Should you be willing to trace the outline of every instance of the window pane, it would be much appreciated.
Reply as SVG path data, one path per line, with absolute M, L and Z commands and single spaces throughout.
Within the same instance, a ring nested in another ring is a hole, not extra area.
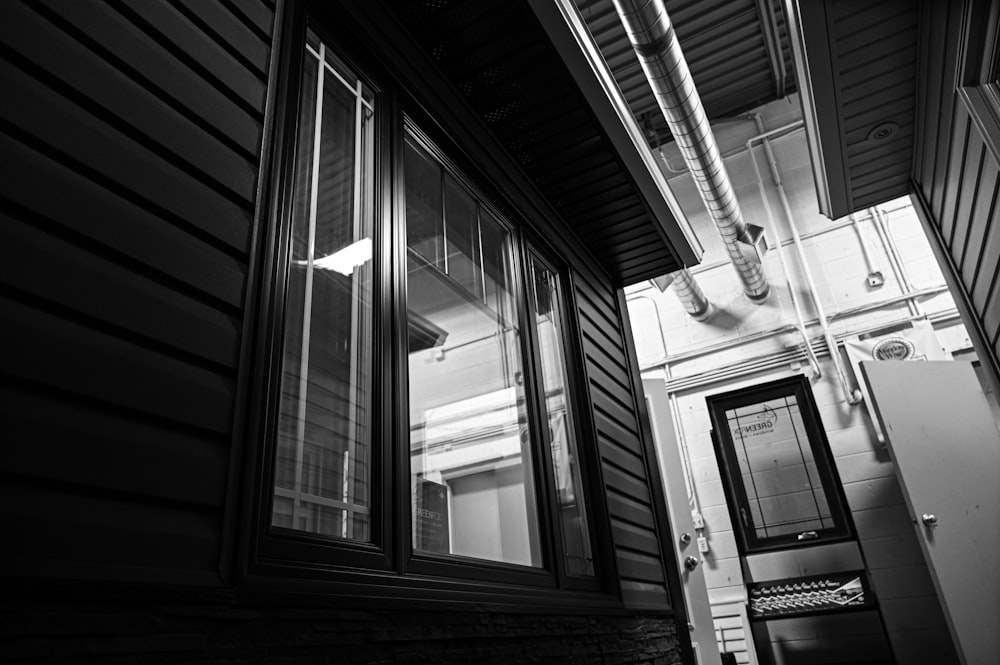
M 446 271 L 453 280 L 478 298 L 483 299 L 481 284 L 481 266 L 482 262 L 479 245 L 479 229 L 476 200 L 453 178 L 446 174 L 445 179 L 446 243 L 447 248 Z
M 504 287 L 508 279 L 508 263 L 506 251 L 506 232 L 498 221 L 485 209 L 481 209 L 480 214 L 482 221 L 480 228 L 483 286 L 483 300 L 491 308 L 509 310 L 512 306 L 509 293 Z
M 407 185 L 406 210 L 408 247 L 427 262 L 444 270 L 444 225 L 441 179 L 441 166 L 429 155 L 420 150 L 406 149 L 404 163 Z
M 407 231 L 426 236 L 425 228 L 442 228 L 444 224 L 428 218 L 436 208 L 424 203 L 434 199 L 434 192 L 448 191 L 448 266 L 457 268 L 454 275 L 419 246 L 409 242 L 407 304 L 410 329 L 409 372 L 410 450 L 414 549 L 526 565 L 541 566 L 533 467 L 523 384 L 522 351 L 509 271 L 511 235 L 454 181 L 445 185 L 443 169 L 428 167 L 436 161 L 412 140 L 407 142 L 406 166 L 416 165 L 417 174 L 406 171 Z M 478 237 L 489 250 L 487 264 L 477 255 Z M 408 212 L 419 207 L 420 211 L 412 221 Z
M 562 342 L 564 332 L 557 276 L 533 258 L 531 267 L 536 334 L 538 339 L 550 448 L 557 492 L 560 524 L 565 546 L 565 564 L 569 575 L 594 575 L 594 570 L 585 508 L 580 492 L 583 486 L 572 422 L 567 385 L 565 354 Z
M 372 239 L 370 101 L 358 87 L 350 88 L 319 61 L 326 56 L 324 47 L 316 42 L 319 56 L 311 50 L 307 55 L 296 158 L 280 407 L 272 525 L 333 537 L 369 541 L 370 452 Z M 338 72 L 347 81 L 358 80 L 338 64 Z
M 729 410 L 726 414 L 750 510 L 749 518 L 758 539 L 832 528 L 834 524 L 817 470 L 798 404 L 794 396 L 787 396 Z

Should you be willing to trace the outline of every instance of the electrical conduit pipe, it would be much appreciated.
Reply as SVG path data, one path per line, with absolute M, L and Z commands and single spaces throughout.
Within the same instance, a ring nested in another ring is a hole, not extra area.
M 789 228 L 808 288 L 816 310 L 817 317 L 843 392 L 849 404 L 859 404 L 863 398 L 860 390 L 852 389 L 841 360 L 837 343 L 833 335 L 808 262 L 780 176 L 768 136 L 764 136 L 761 140 L 771 173 Z M 763 123 L 758 114 L 755 118 L 759 131 L 764 134 Z

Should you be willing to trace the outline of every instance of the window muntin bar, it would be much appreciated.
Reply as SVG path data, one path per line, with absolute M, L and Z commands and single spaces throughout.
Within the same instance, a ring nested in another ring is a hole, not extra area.
M 349 90 L 354 91 L 360 84 L 360 80 L 356 83 L 352 83 L 345 78 L 331 62 L 331 60 L 335 61 L 335 57 L 326 50 L 324 44 L 319 44 L 319 51 L 311 45 L 307 45 L 306 49 L 309 54 L 321 62 L 324 62 L 326 73 L 332 74 L 336 79 Z M 359 94 L 359 101 L 363 105 L 373 114 L 374 108 L 372 101 L 366 97 Z

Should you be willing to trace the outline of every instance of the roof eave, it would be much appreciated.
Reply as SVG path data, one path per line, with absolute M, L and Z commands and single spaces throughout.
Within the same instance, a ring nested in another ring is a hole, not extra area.
M 840 105 L 837 99 L 839 87 L 831 53 L 826 2 L 810 3 L 807 11 L 803 12 L 799 0 L 783 0 L 795 66 L 795 72 L 803 113 L 806 135 L 820 212 L 831 219 L 837 219 L 853 211 L 839 112 Z

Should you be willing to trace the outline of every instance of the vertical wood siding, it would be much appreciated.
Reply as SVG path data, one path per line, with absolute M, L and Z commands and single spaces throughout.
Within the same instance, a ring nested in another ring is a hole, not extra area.
M 0 509 L 10 534 L 4 556 L 13 558 L 8 572 L 87 575 L 87 568 L 133 579 L 209 580 L 218 568 L 222 516 L 232 425 L 237 363 L 262 134 L 274 8 L 262 0 L 132 2 L 40 0 L 32 3 L 4 2 L 0 10 L 0 79 L 4 84 L 4 103 L 0 105 L 0 171 L 0 319 L 6 350 L 0 368 L 0 410 L 4 423 Z
M 626 605 L 636 607 L 665 607 L 671 605 L 660 530 L 667 526 L 658 524 L 650 482 L 656 482 L 656 462 L 645 455 L 638 418 L 622 325 L 615 315 L 617 307 L 614 291 L 607 279 L 581 269 L 575 276 L 576 300 L 590 398 L 622 595 Z
M 964 95 L 956 98 L 952 111 L 952 122 L 944 182 L 940 190 L 932 185 L 930 191 L 938 197 L 927 200 L 945 250 L 953 263 L 956 275 L 969 295 L 974 314 L 978 318 L 990 346 L 996 352 L 1000 334 L 1000 291 L 997 287 L 997 275 L 1000 268 L 1000 215 L 997 204 L 1000 187 L 997 153 L 987 144 L 982 128 L 970 114 L 969 100 Z
M 927 51 L 921 62 L 921 80 L 926 82 L 919 98 L 918 142 L 920 149 L 913 166 L 914 186 L 939 236 L 939 242 L 968 298 L 970 307 L 993 353 L 1000 355 L 1000 290 L 997 286 L 997 276 L 1000 271 L 1000 155 L 998 149 L 1000 130 L 996 110 L 991 107 L 974 77 L 979 59 L 989 56 L 971 50 L 978 42 L 969 36 L 980 28 L 981 17 L 963 3 L 925 3 L 921 17 L 921 42 L 927 44 Z

